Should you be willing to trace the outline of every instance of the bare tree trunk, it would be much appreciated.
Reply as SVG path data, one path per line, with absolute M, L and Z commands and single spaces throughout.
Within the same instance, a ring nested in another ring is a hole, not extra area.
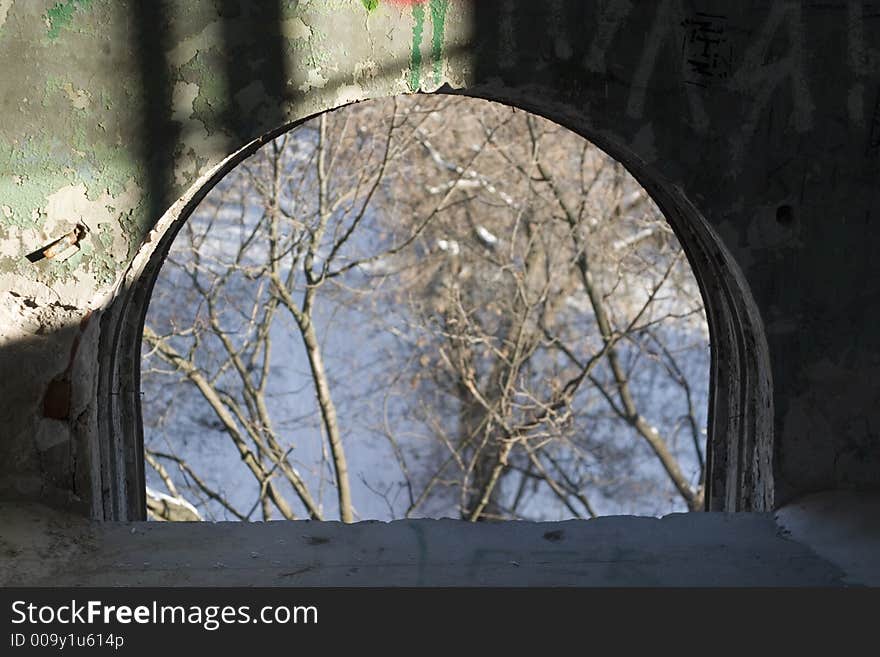
M 335 472 L 337 493 L 341 521 L 348 523 L 353 521 L 353 511 L 347 461 L 338 423 L 336 408 L 331 396 L 329 383 L 323 360 L 319 341 L 310 318 L 304 318 L 300 328 L 311 371 L 317 398 L 332 457 Z
M 159 351 L 172 363 L 178 367 L 196 387 L 210 406 L 223 425 L 226 432 L 232 439 L 241 456 L 242 460 L 259 482 L 268 480 L 268 474 L 260 461 L 248 447 L 246 442 L 238 428 L 234 418 L 225 406 L 220 396 L 207 380 L 203 373 L 187 360 L 166 344 L 162 344 L 157 335 L 145 326 L 145 338 L 158 347 Z M 296 519 L 294 512 L 273 483 L 269 482 L 267 486 L 267 492 L 273 503 L 286 519 Z

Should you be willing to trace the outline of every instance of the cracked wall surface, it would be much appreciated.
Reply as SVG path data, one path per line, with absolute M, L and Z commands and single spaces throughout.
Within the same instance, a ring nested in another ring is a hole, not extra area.
M 40 500 L 106 518 L 115 479 L 137 459 L 136 444 L 113 442 L 126 429 L 105 413 L 107 403 L 136 403 L 137 387 L 101 372 L 140 354 L 119 351 L 118 323 L 137 324 L 136 312 L 126 314 L 135 281 L 150 271 L 149 260 L 231 155 L 254 147 L 291 122 L 358 100 L 418 91 L 453 91 L 514 103 L 579 131 L 622 160 L 650 190 L 682 196 L 703 216 L 743 274 L 765 330 L 773 452 L 740 458 L 769 461 L 777 504 L 800 493 L 833 488 L 880 487 L 880 264 L 880 235 L 871 228 L 880 203 L 880 4 L 852 1 L 728 3 L 714 0 L 491 2 L 471 1 L 239 0 L 0 0 L 0 108 L 0 498 Z

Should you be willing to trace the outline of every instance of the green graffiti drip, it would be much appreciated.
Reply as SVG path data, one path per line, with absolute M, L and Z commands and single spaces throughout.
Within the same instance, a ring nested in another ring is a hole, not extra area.
M 371 12 L 377 8 L 379 4 L 379 0 L 361 0 L 364 6 L 368 12 Z
M 445 20 L 449 0 L 431 0 L 430 6 L 431 12 L 433 30 L 432 41 L 432 52 L 434 80 L 435 84 L 439 84 L 442 74 L 442 54 L 444 42 Z
M 421 66 L 422 62 L 421 49 L 421 44 L 424 30 L 425 12 L 424 7 L 420 4 L 411 5 L 414 22 L 413 33 L 413 42 L 411 56 L 410 88 L 413 92 L 418 91 L 420 84 Z
M 48 37 L 53 40 L 59 36 L 61 30 L 70 23 L 74 12 L 77 6 L 86 6 L 90 4 L 91 0 L 69 0 L 66 2 L 58 2 L 47 11 L 46 17 L 49 23 Z

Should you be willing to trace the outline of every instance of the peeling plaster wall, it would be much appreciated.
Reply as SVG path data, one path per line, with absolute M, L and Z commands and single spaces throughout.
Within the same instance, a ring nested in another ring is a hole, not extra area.
M 880 487 L 880 263 L 880 234 L 870 228 L 877 211 L 880 164 L 880 3 L 721 2 L 716 0 L 492 2 L 445 0 L 410 2 L 381 0 L 371 12 L 361 0 L 239 2 L 235 0 L 0 0 L 0 108 L 0 499 L 35 499 L 107 518 L 109 463 L 138 457 L 134 454 L 111 454 L 113 427 L 103 429 L 100 362 L 139 355 L 117 353 L 107 333 L 139 265 L 125 278 L 138 252 L 145 261 L 185 206 L 175 200 L 197 195 L 226 156 L 289 123 L 356 100 L 440 88 L 512 102 L 562 122 L 615 154 L 626 153 L 634 174 L 687 198 L 720 236 L 750 286 L 765 329 L 772 377 L 772 470 L 777 504 L 803 492 L 842 487 Z M 30 262 L 27 257 L 68 234 L 78 242 L 55 257 Z M 137 395 L 124 386 L 107 394 Z

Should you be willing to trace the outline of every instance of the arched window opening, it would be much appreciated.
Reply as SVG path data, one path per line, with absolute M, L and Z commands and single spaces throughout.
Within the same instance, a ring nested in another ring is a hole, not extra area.
M 674 232 L 647 193 L 618 163 L 580 136 L 536 115 L 488 101 L 443 95 L 417 95 L 365 102 L 320 115 L 279 136 L 236 167 L 212 189 L 181 228 L 156 281 L 145 323 L 141 380 L 148 514 L 164 520 L 373 519 L 452 517 L 468 520 L 556 520 L 626 513 L 653 515 L 703 508 L 707 474 L 706 435 L 710 364 L 707 321 L 699 288 Z

